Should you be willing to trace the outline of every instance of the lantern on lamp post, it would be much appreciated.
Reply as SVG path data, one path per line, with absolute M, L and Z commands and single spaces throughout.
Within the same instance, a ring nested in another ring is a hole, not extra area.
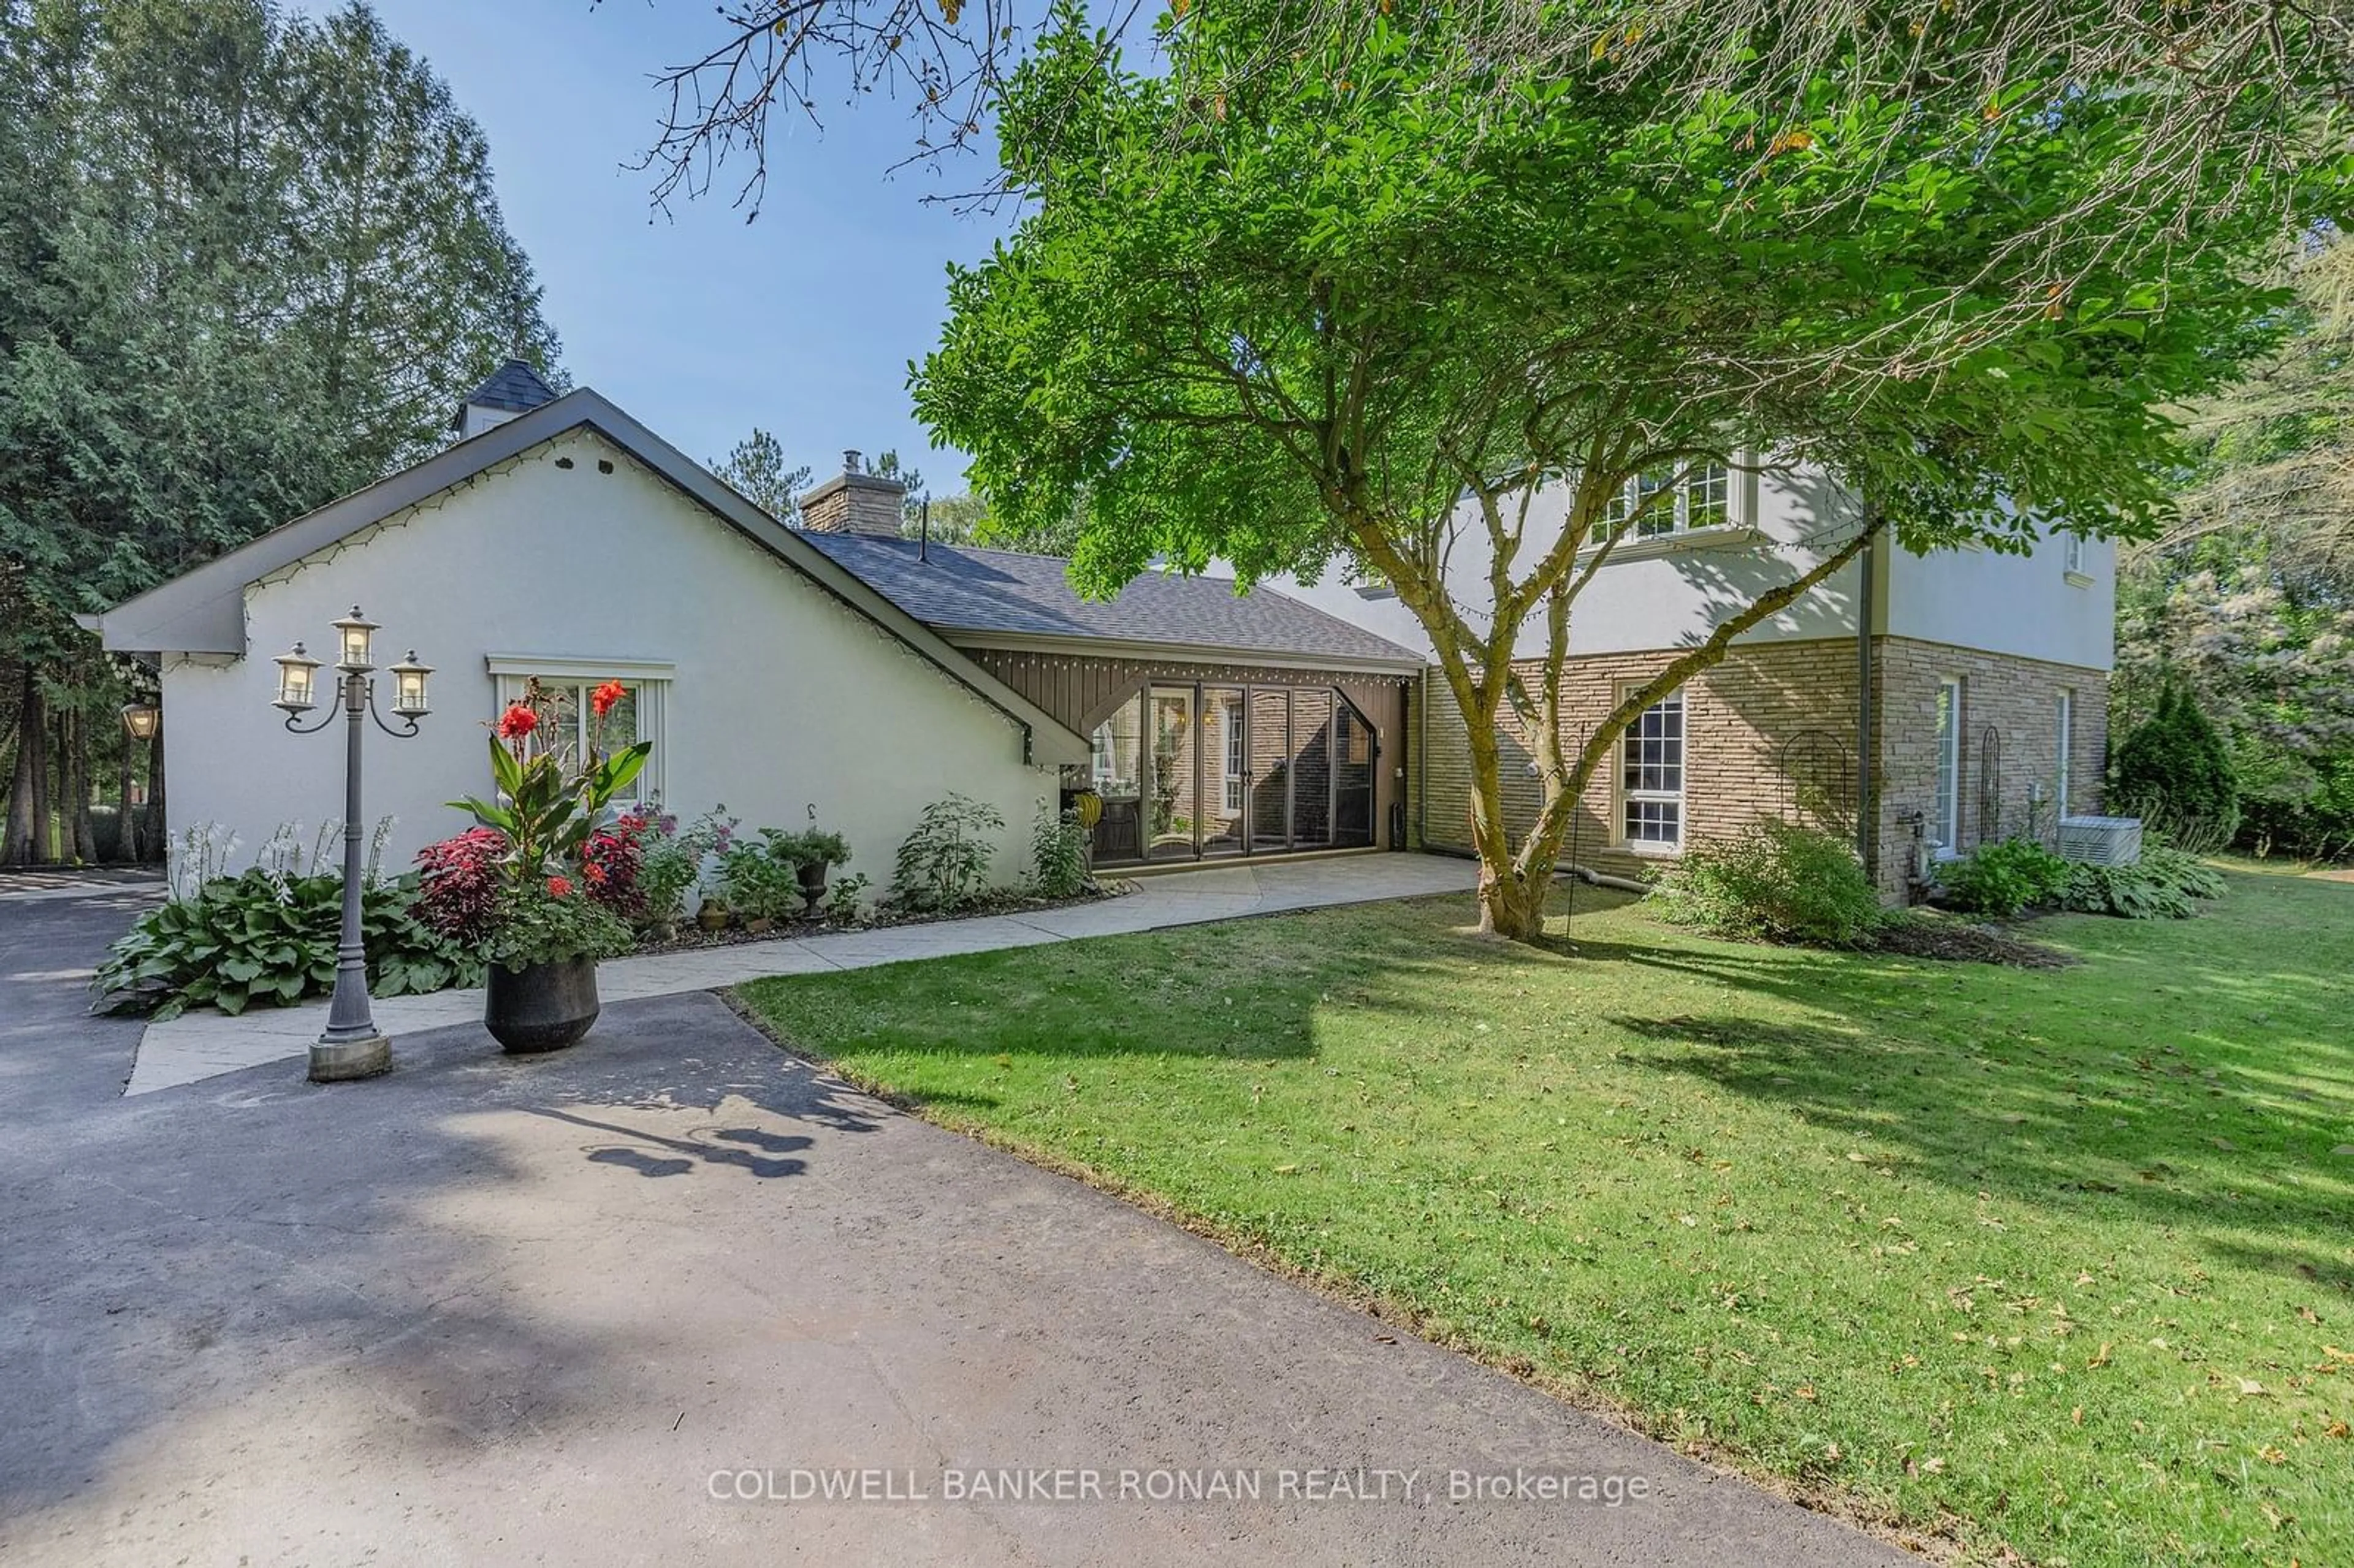
M 391 1067 L 390 1044 L 375 1024 L 367 989 L 362 921 L 362 719 L 370 718 L 388 735 L 403 739 L 419 734 L 418 720 L 430 712 L 427 683 L 431 668 L 418 662 L 414 651 L 389 670 L 395 684 L 392 712 L 404 727 L 388 725 L 376 707 L 372 635 L 379 628 L 355 606 L 350 615 L 333 623 L 337 633 L 336 696 L 347 724 L 343 907 L 335 980 L 327 1025 L 310 1051 L 309 1077 L 318 1083 L 377 1075 Z M 336 715 L 334 705 L 314 724 L 302 724 L 302 715 L 318 706 L 315 673 L 322 664 L 298 641 L 290 652 L 276 657 L 280 680 L 273 705 L 285 712 L 288 731 L 303 735 L 325 728 Z

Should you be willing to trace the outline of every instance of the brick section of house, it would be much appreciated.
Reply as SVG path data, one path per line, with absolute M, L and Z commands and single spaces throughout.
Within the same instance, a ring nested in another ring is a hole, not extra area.
M 1876 639 L 1875 649 L 1880 865 L 1882 887 L 1898 889 L 1915 838 L 1915 817 L 1935 817 L 1937 789 L 1936 700 L 1941 683 L 1957 677 L 1962 683 L 1958 850 L 1965 853 L 1983 842 L 2030 832 L 2050 844 L 2056 836 L 2060 694 L 2073 693 L 2067 810 L 2072 814 L 2094 814 L 2101 806 L 2107 744 L 2107 673 L 1901 639 Z
M 1936 780 L 1935 696 L 1938 680 L 1958 673 L 1966 682 L 1963 723 L 1970 741 L 1962 792 L 1968 847 L 1976 834 L 1980 730 L 1990 724 L 1999 731 L 1994 774 L 2000 834 L 2026 830 L 2031 787 L 2048 801 L 2055 770 L 2058 693 L 2074 691 L 2072 810 L 2096 809 L 2105 747 L 2106 678 L 2104 673 L 1882 637 L 1873 641 L 1874 761 L 1879 879 L 1884 891 L 1901 893 L 1913 831 L 1906 814 L 1929 809 Z M 1685 687 L 1684 841 L 1733 835 L 1762 815 L 1805 821 L 1847 837 L 1855 832 L 1858 661 L 1854 641 L 1840 639 L 1745 645 Z M 1470 771 L 1461 717 L 1443 681 L 1433 671 L 1425 679 L 1415 772 L 1422 845 L 1459 851 L 1469 847 Z M 1628 685 L 1649 677 L 1676 655 L 1667 651 L 1574 659 L 1564 679 L 1564 747 L 1573 749 L 1614 706 Z M 1611 758 L 1583 797 L 1566 859 L 1623 875 L 1657 866 L 1662 857 L 1624 848 L 1620 828 L 1620 757 Z M 1506 819 L 1518 832 L 1534 820 L 1543 794 L 1528 766 L 1532 751 L 1507 722 L 1502 768 Z M 2038 823 L 2048 840 L 2053 813 L 2046 807 Z

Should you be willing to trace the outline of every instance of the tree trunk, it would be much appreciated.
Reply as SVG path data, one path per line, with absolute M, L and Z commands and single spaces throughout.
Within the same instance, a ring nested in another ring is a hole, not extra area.
M 94 772 L 88 713 L 77 708 L 67 715 L 69 729 L 68 764 L 70 784 L 61 824 L 61 836 L 69 839 L 71 857 L 80 864 L 94 865 L 99 860 L 91 806 L 94 790 Z
M 1471 731 L 1470 753 L 1472 837 L 1479 857 L 1479 927 L 1482 933 L 1531 943 L 1542 935 L 1543 909 L 1551 876 L 1533 881 L 1523 874 L 1512 851 L 1513 836 L 1502 809 L 1500 757 L 1492 714 L 1484 726 Z
M 11 783 L 5 836 L 0 839 L 0 865 L 19 866 L 33 863 L 39 824 L 40 784 L 47 767 L 42 740 L 46 729 L 38 687 L 29 661 L 24 670 L 19 709 L 18 743 Z
M 32 804 L 33 824 L 31 863 L 48 864 L 54 860 L 54 791 L 52 772 L 55 754 L 53 716 L 42 704 L 37 756 L 37 765 L 33 777 Z

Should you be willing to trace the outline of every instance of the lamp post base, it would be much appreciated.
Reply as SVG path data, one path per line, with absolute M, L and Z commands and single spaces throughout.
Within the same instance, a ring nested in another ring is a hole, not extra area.
M 390 1070 L 392 1063 L 390 1039 L 378 1035 L 346 1041 L 330 1041 L 323 1038 L 310 1046 L 308 1080 L 318 1083 L 355 1080 L 383 1075 Z

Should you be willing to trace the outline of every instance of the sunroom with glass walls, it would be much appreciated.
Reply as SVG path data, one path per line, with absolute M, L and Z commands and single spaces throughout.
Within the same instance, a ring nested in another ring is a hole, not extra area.
M 1092 833 L 1094 855 L 1098 864 L 1144 863 L 1372 846 L 1376 841 L 1378 727 L 1347 694 L 1332 686 L 1169 680 L 1148 681 L 1093 727 L 1091 759 L 1083 779 L 1066 779 L 1066 794 L 1091 793 L 1099 803 Z

